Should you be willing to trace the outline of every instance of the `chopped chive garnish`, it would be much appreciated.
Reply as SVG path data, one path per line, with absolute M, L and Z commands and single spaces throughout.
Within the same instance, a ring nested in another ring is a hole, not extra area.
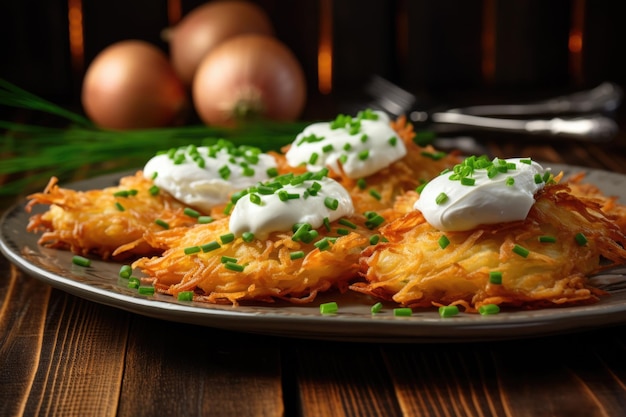
M 527 249 L 521 246 L 516 244 L 513 248 L 512 251 L 518 255 L 523 257 L 525 258 L 529 255 L 530 251 Z
M 342 225 L 350 228 L 355 229 L 357 228 L 357 225 L 353 223 L 347 219 L 343 218 L 338 219 L 338 223 Z
M 230 242 L 234 241 L 235 237 L 236 236 L 232 233 L 228 233 L 220 236 L 220 241 L 221 239 L 222 244 L 230 243 Z
M 376 234 L 371 236 L 370 236 L 369 240 L 369 244 L 372 245 L 376 245 L 380 240 L 380 236 Z
M 531 165 L 532 162 L 531 159 L 520 159 L 520 162 L 526 164 Z
M 370 195 L 377 200 L 379 200 L 379 202 L 382 198 L 381 194 L 376 190 L 374 189 L 370 189 L 369 192 Z
M 290 259 L 293 260 L 300 259 L 304 257 L 305 255 L 306 254 L 302 251 L 295 251 L 290 253 Z
M 416 187 L 415 192 L 419 194 L 421 194 L 423 190 L 427 184 L 427 182 L 425 182 Z
M 228 215 L 230 214 L 234 206 L 234 203 L 230 202 L 228 202 L 223 211 L 223 214 Z
M 407 317 L 412 315 L 412 309 L 407 307 L 401 307 L 399 308 L 394 308 L 393 313 L 394 316 L 399 317 Z
M 444 203 L 448 200 L 448 198 L 447 194 L 442 192 L 436 197 L 435 201 L 437 205 L 440 205 Z
M 149 194 L 153 196 L 157 196 L 159 194 L 160 190 L 159 186 L 153 185 L 149 188 Z
M 220 261 L 221 263 L 225 263 L 229 262 L 233 263 L 237 263 L 237 258 L 227 256 L 223 255 L 225 256 L 221 256 Z
M 343 228 L 337 228 L 336 231 L 338 235 L 344 236 L 349 234 L 350 232 L 350 230 Z
M 586 245 L 588 241 L 586 237 L 583 233 L 578 233 L 575 235 L 575 239 L 578 245 L 581 246 L 582 246 Z
M 261 197 L 257 194 L 252 193 L 250 194 L 249 195 L 250 201 L 254 204 L 258 205 L 262 205 L 262 201 Z
M 210 223 L 214 221 L 213 217 L 209 216 L 199 216 L 198 219 L 198 223 L 201 224 L 206 224 Z
M 448 237 L 444 235 L 443 235 L 439 238 L 438 243 L 441 249 L 445 249 L 450 243 L 450 241 Z
M 370 310 L 371 314 L 375 314 L 379 313 L 382 309 L 383 306 L 381 302 L 378 302 L 371 306 Z
M 459 308 L 455 305 L 452 305 L 448 306 L 440 306 L 438 310 L 440 317 L 445 318 L 451 317 L 455 316 L 459 314 Z
M 505 183 L 508 186 L 513 186 L 515 182 L 514 178 L 512 177 L 507 177 Z
M 462 185 L 468 186 L 472 186 L 475 185 L 475 178 L 463 177 L 460 181 Z
M 359 178 L 357 181 L 357 185 L 359 189 L 364 190 L 367 186 L 366 180 L 363 178 Z
M 312 165 L 314 165 L 316 163 L 319 156 L 318 154 L 314 152 L 310 155 L 308 163 Z
M 141 283 L 140 280 L 136 277 L 131 276 L 129 279 L 127 286 L 129 288 L 138 289 Z
M 543 235 L 545 236 L 539 236 L 538 240 L 542 243 L 555 243 L 556 241 L 556 237 L 547 235 Z
M 359 151 L 358 156 L 359 160 L 361 160 L 363 161 L 368 159 L 369 157 L 369 150 L 364 150 L 360 152 Z
M 266 170 L 266 175 L 267 173 L 268 177 L 273 178 L 279 175 L 279 172 L 277 168 L 275 167 L 271 167 Z
M 314 243 L 314 246 L 320 250 L 321 251 L 327 250 L 330 246 L 329 239 L 324 238 Z
M 197 253 L 201 251 L 202 249 L 199 247 L 201 246 L 191 246 L 193 247 L 188 247 L 184 248 L 184 254 L 189 255 Z
M 534 177 L 534 182 L 537 184 L 541 184 L 543 182 L 543 178 L 540 173 L 539 175 L 537 172 Z
M 376 213 L 372 213 L 372 214 L 366 216 L 367 220 L 365 222 L 366 228 L 367 226 L 370 230 L 379 226 L 383 223 L 385 219 L 380 215 Z
M 487 305 L 483 305 L 478 308 L 478 312 L 482 315 L 488 315 L 497 314 L 500 312 L 500 308 L 498 305 L 494 304 L 485 304 Z
M 254 233 L 250 232 L 245 232 L 242 234 L 242 238 L 245 242 L 249 242 L 248 243 L 253 241 L 255 237 Z
M 335 302 L 326 302 L 328 303 L 324 303 L 320 304 L 320 313 L 323 314 L 334 314 L 338 312 L 338 304 Z
M 294 232 L 292 238 L 293 241 L 297 241 L 301 240 L 304 236 L 308 234 L 308 233 L 311 229 L 311 225 L 307 223 L 305 223 L 298 225 L 298 226 Z
M 502 283 L 502 273 L 499 271 L 490 271 L 489 276 L 489 282 L 492 284 L 501 285 Z
M 119 276 L 120 278 L 129 279 L 132 274 L 132 267 L 129 265 L 123 265 L 120 267 Z
M 72 263 L 79 266 L 85 267 L 89 267 L 91 264 L 91 260 L 85 257 L 79 256 L 80 255 L 76 255 L 72 257 Z
M 164 229 L 169 229 L 169 224 L 163 220 L 161 219 L 157 219 L 155 220 L 155 224 L 156 224 Z
M 117 202 L 115 202 L 115 206 L 117 209 L 117 210 L 121 211 L 125 211 L 125 209 L 121 203 Z
M 395 137 L 392 137 L 388 139 L 388 143 L 392 146 L 395 146 L 397 143 L 397 137 L 393 136 Z
M 155 291 L 155 289 L 153 286 L 149 286 L 141 285 L 137 288 L 139 294 L 144 295 L 154 295 Z
M 221 246 L 217 241 L 213 241 L 206 244 L 200 246 L 201 250 L 206 253 L 207 252 L 213 251 L 219 249 Z
M 186 207 L 183 211 L 184 214 L 190 217 L 197 218 L 200 216 L 200 213 L 192 208 Z
M 333 210 L 337 210 L 337 209 L 339 205 L 339 201 L 336 199 L 332 197 L 326 197 L 324 201 L 325 206 L 330 209 Z
M 192 291 L 182 291 L 177 294 L 177 300 L 182 301 L 191 301 L 193 300 L 194 292 Z
M 231 262 L 227 262 L 223 264 L 225 268 L 236 272 L 241 272 L 246 268 L 244 267 L 246 266 Z

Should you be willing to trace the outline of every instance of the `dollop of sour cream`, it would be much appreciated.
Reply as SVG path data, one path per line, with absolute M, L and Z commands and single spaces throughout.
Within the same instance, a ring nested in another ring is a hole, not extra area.
M 261 152 L 258 148 L 246 146 L 236 146 L 230 142 L 224 141 L 219 141 L 214 145 L 196 147 L 192 145 L 173 149 L 155 156 L 148 161 L 144 167 L 143 172 L 147 178 L 153 178 L 154 184 L 166 191 L 178 200 L 205 212 L 218 205 L 228 202 L 232 193 L 246 188 L 252 185 L 270 178 L 268 170 L 276 169 L 276 161 L 272 156 Z
M 286 153 L 286 160 L 291 167 L 306 165 L 308 170 L 314 171 L 327 166 L 336 172 L 340 172 L 340 168 L 350 178 L 357 179 L 373 174 L 405 156 L 407 151 L 403 142 L 391 127 L 389 118 L 384 112 L 364 110 L 355 117 L 340 115 L 333 121 L 315 123 L 308 126 L 298 135 Z
M 413 208 L 421 211 L 428 223 L 442 231 L 464 231 L 473 229 L 480 225 L 514 221 L 525 219 L 534 202 L 534 194 L 541 189 L 550 178 L 550 171 L 528 158 L 495 159 L 491 161 L 485 158 L 470 157 L 449 172 L 443 173 L 426 184 Z
M 272 187 L 271 183 L 252 188 L 237 200 L 229 218 L 229 227 L 231 232 L 238 236 L 250 231 L 256 238 L 265 239 L 271 232 L 292 230 L 293 225 L 307 223 L 314 229 L 323 225 L 326 219 L 331 222 L 343 217 L 348 217 L 354 215 L 354 207 L 350 196 L 347 190 L 337 182 L 325 176 L 306 174 L 294 177 L 292 181 L 281 183 L 280 188 Z M 268 191 L 265 187 L 269 187 L 273 192 Z

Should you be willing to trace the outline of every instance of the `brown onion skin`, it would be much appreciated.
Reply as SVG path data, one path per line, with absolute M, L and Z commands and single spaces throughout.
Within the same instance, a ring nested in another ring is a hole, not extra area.
M 205 124 L 220 126 L 234 126 L 239 121 L 246 118 L 261 118 L 278 121 L 291 121 L 297 119 L 303 111 L 306 101 L 306 83 L 304 73 L 296 57 L 283 43 L 272 37 L 257 35 L 241 35 L 224 42 L 212 51 L 201 63 L 195 76 L 192 91 L 192 97 L 196 111 Z
M 82 102 L 85 113 L 98 126 L 109 129 L 122 130 L 161 127 L 174 124 L 188 105 L 188 97 L 184 86 L 175 73 L 165 53 L 150 43 L 139 40 L 125 40 L 111 45 L 101 51 L 89 65 L 83 81 Z
M 241 0 L 224 0 L 206 3 L 197 7 L 187 14 L 169 33 L 170 58 L 176 72 L 186 86 L 191 86 L 194 75 L 202 59 L 214 48 L 222 42 L 235 36 L 254 33 L 272 36 L 274 31 L 271 21 L 263 9 L 254 3 Z

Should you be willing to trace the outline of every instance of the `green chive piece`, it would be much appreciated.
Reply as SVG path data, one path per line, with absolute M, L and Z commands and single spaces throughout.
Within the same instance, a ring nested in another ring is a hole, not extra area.
M 367 186 L 366 180 L 363 178 L 359 178 L 357 181 L 357 185 L 359 189 L 364 190 Z
M 459 309 L 456 305 L 453 305 L 449 306 L 440 306 L 438 310 L 440 317 L 445 318 L 447 318 L 455 316 L 459 314 Z
M 338 223 L 342 225 L 350 228 L 355 229 L 357 228 L 357 225 L 353 223 L 347 219 L 343 218 L 338 219 Z
M 494 304 L 485 304 L 487 305 L 483 305 L 478 308 L 478 312 L 482 315 L 490 315 L 497 314 L 500 312 L 500 308 L 498 305 Z
M 527 159 L 520 159 L 520 162 L 526 164 L 531 165 L 532 163 L 531 159 L 529 158 Z
M 360 152 L 359 151 L 358 156 L 359 160 L 364 161 L 368 159 L 369 157 L 369 150 L 364 150 Z
M 225 256 L 221 256 L 220 261 L 221 263 L 225 263 L 229 262 L 233 263 L 237 263 L 237 258 L 227 256 L 223 255 Z
M 330 209 L 333 210 L 337 210 L 337 209 L 339 205 L 339 201 L 336 199 L 332 197 L 326 197 L 324 201 L 325 206 Z
M 540 173 L 539 175 L 537 172 L 534 177 L 534 182 L 537 184 L 541 184 L 543 182 L 543 178 Z
M 395 146 L 397 143 L 397 137 L 393 136 L 395 137 L 392 137 L 388 139 L 388 143 L 392 146 Z
M 545 236 L 539 236 L 538 240 L 542 243 L 555 243 L 556 241 L 556 237 L 547 235 L 543 235 Z
M 223 264 L 225 268 L 236 272 L 242 272 L 244 269 L 245 267 L 246 266 L 231 262 L 227 262 Z
M 197 253 L 201 251 L 202 249 L 199 247 L 201 246 L 191 246 L 193 247 L 188 247 L 184 249 L 184 254 L 189 255 Z
M 248 243 L 253 241 L 255 237 L 254 233 L 250 232 L 245 232 L 242 234 L 242 238 L 245 242 L 249 242 Z
M 293 260 L 304 258 L 305 254 L 303 251 L 295 251 L 290 253 L 290 259 Z
M 443 235 L 439 238 L 438 243 L 441 249 L 445 249 L 450 243 L 450 241 L 448 237 L 444 235 Z
M 129 279 L 132 274 L 132 267 L 129 265 L 122 265 L 119 272 L 119 276 L 120 278 Z
M 198 223 L 201 224 L 206 224 L 210 223 L 214 221 L 214 218 L 210 216 L 199 216 L 198 219 Z
M 79 256 L 80 255 L 76 255 L 72 257 L 72 263 L 78 266 L 84 267 L 88 267 L 91 266 L 91 260 L 85 257 Z
M 375 228 L 381 225 L 385 220 L 382 216 L 376 213 L 372 212 L 368 212 L 367 214 L 366 212 L 366 219 L 365 224 L 370 230 Z
M 518 255 L 523 257 L 525 258 L 529 255 L 530 251 L 527 249 L 521 246 L 516 244 L 513 248 L 512 251 Z
M 152 286 L 148 286 L 140 285 L 137 289 L 139 294 L 144 295 L 154 295 L 155 291 L 155 288 Z
M 420 185 L 416 187 L 415 192 L 419 194 L 421 194 L 423 190 L 427 184 L 427 182 L 425 182 Z
M 489 276 L 489 282 L 492 284 L 501 285 L 502 283 L 502 272 L 498 271 L 490 271 Z
M 444 203 L 448 200 L 448 196 L 446 193 L 442 192 L 436 197 L 435 201 L 437 205 L 440 205 Z
M 586 237 L 583 233 L 578 233 L 575 235 L 575 239 L 578 245 L 580 246 L 584 246 L 586 245 L 588 241 Z
M 472 186 L 475 185 L 475 178 L 463 177 L 460 181 L 462 185 L 468 186 Z
M 334 314 L 338 312 L 338 304 L 335 302 L 326 302 L 328 303 L 324 303 L 320 304 L 320 313 L 324 315 L 329 314 Z
M 320 250 L 321 251 L 327 250 L 330 246 L 329 239 L 324 238 L 314 243 L 314 246 Z
M 345 228 L 337 228 L 336 232 L 337 232 L 338 235 L 345 236 L 349 234 L 350 232 L 351 231 Z
M 157 196 L 159 194 L 160 190 L 159 186 L 153 185 L 149 188 L 149 194 L 153 196 Z
M 279 175 L 279 172 L 277 168 L 275 167 L 271 167 L 266 170 L 266 175 L 267 173 L 268 177 L 273 178 Z
M 157 219 L 156 218 L 155 223 L 164 229 L 169 229 L 169 224 L 163 220 L 161 219 Z
M 507 177 L 505 183 L 508 186 L 513 186 L 515 182 L 514 178 L 512 177 Z
M 397 317 L 407 317 L 412 315 L 412 309 L 407 307 L 401 307 L 399 308 L 394 308 L 393 311 L 393 315 Z
M 115 202 L 115 207 L 120 211 L 125 211 L 125 209 L 121 203 L 117 202 Z
M 177 300 L 180 301 L 191 301 L 193 300 L 194 292 L 192 291 L 182 291 L 177 294 Z
M 369 244 L 372 245 L 376 245 L 380 240 L 380 236 L 376 234 L 371 236 L 370 236 L 369 240 Z
M 256 194 L 252 193 L 250 194 L 249 195 L 250 201 L 254 204 L 258 205 L 262 205 L 262 201 L 260 196 Z
M 221 246 L 217 241 L 213 241 L 206 244 L 200 246 L 201 250 L 206 253 L 207 252 L 213 251 L 219 249 Z
M 190 217 L 196 218 L 200 217 L 200 213 L 192 208 L 186 207 L 183 211 L 184 214 Z
M 370 195 L 375 198 L 375 199 L 380 201 L 382 198 L 381 194 L 376 190 L 374 189 L 370 189 L 369 192 Z
M 236 236 L 232 233 L 228 233 L 221 236 L 220 237 L 222 244 L 230 243 L 230 242 L 234 241 L 235 237 Z
M 138 289 L 141 283 L 141 281 L 136 277 L 131 276 L 127 285 L 128 288 L 137 289 Z
M 382 309 L 383 308 L 383 304 L 380 302 L 378 302 L 371 306 L 370 310 L 371 314 L 375 314 L 379 313 Z

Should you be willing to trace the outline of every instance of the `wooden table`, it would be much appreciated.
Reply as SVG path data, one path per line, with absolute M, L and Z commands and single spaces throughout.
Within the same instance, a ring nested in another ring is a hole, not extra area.
M 626 325 L 531 339 L 483 343 L 418 344 L 353 343 L 297 339 L 247 334 L 158 320 L 90 302 L 50 287 L 20 271 L 0 256 L 0 416 L 40 415 L 117 416 L 360 416 L 530 416 L 626 416 Z M 547 142 L 511 135 L 506 141 L 490 138 L 485 141 L 495 156 L 530 156 L 539 160 L 600 168 L 626 174 L 626 135 L 622 133 L 616 140 L 601 145 L 561 141 Z

